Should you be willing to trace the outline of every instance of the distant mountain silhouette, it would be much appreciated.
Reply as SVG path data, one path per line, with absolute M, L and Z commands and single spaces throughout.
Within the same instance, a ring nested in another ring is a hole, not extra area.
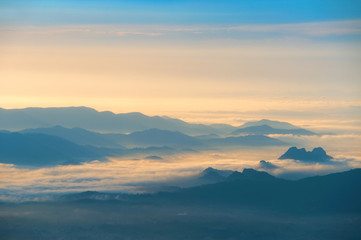
M 315 135 L 317 134 L 313 132 L 305 129 L 300 128 L 294 129 L 280 129 L 274 128 L 268 125 L 261 125 L 257 126 L 252 126 L 239 129 L 236 130 L 231 133 L 232 135 L 247 134 L 261 135 L 274 134 L 283 134 L 302 135 Z
M 110 137 L 108 135 L 90 131 L 80 128 L 65 128 L 61 126 L 55 126 L 50 128 L 44 128 L 26 129 L 19 132 L 22 133 L 40 133 L 60 137 L 73 142 L 80 145 L 88 145 L 104 147 L 116 147 L 120 148 L 121 146 L 115 141 Z
M 121 144 L 133 144 L 145 146 L 172 146 L 191 147 L 198 146 L 202 143 L 193 137 L 184 134 L 180 132 L 156 129 L 150 129 L 144 131 L 134 132 L 128 135 L 124 136 L 123 141 L 118 142 Z
M 300 128 L 296 126 L 286 122 L 275 121 L 266 119 L 264 119 L 257 121 L 253 121 L 247 122 L 240 126 L 242 128 L 257 126 L 261 126 L 266 125 L 276 129 L 298 129 Z
M 218 146 L 222 147 L 227 146 L 236 146 L 240 145 L 245 146 L 255 146 L 253 147 L 262 146 L 280 146 L 285 145 L 285 143 L 275 138 L 273 138 L 261 135 L 250 135 L 246 136 L 231 137 L 221 138 L 217 138 L 204 140 L 203 142 L 211 146 Z
M 125 113 L 115 114 L 109 111 L 99 112 L 91 108 L 85 107 L 64 107 L 62 108 L 36 108 L 14 109 L 0 109 L 1 128 L 7 130 L 19 130 L 29 128 L 47 128 L 59 125 L 65 127 L 70 128 L 79 127 L 94 131 L 107 132 L 127 133 L 137 131 L 141 131 L 154 128 L 173 131 L 179 131 L 188 134 L 194 135 L 216 133 L 227 133 L 237 129 L 229 125 L 222 124 L 212 126 L 200 124 L 191 124 L 175 118 L 155 116 L 151 117 L 140 113 Z
M 290 147 L 281 157 L 280 155 L 279 159 L 291 159 L 309 162 L 324 162 L 332 159 L 334 158 L 328 155 L 327 155 L 325 151 L 321 147 L 315 148 L 311 151 L 306 151 L 304 147 L 299 149 L 296 147 Z
M 151 129 L 143 131 L 139 131 L 128 134 L 104 134 L 86 130 L 81 128 L 65 128 L 61 126 L 54 126 L 56 127 L 46 128 L 26 129 L 19 132 L 22 133 L 41 133 L 54 136 L 57 136 L 81 145 L 88 145 L 104 147 L 123 148 L 120 146 L 137 147 L 146 147 L 165 146 L 185 148 L 188 147 L 197 146 L 202 143 L 197 139 L 179 132 L 166 130 L 155 129 Z
M 122 150 L 118 149 L 101 148 L 90 146 L 81 146 L 59 137 L 42 134 L 34 133 L 23 134 L 19 133 L 0 133 L 0 162 L 14 164 L 20 166 L 34 167 L 45 166 L 52 166 L 62 164 L 77 164 L 86 161 L 98 159 L 100 160 L 107 156 L 111 156 L 115 154 L 120 154 Z
M 284 143 L 277 139 L 265 136 L 261 136 L 253 135 L 247 136 L 231 137 L 221 138 L 216 135 L 209 135 L 208 137 L 202 138 L 194 137 L 186 135 L 180 132 L 174 131 L 155 129 L 151 129 L 143 131 L 135 132 L 127 135 L 119 134 L 113 135 L 113 141 L 115 141 L 119 144 L 123 146 L 141 146 L 145 147 L 150 146 L 167 146 L 181 148 L 190 148 L 195 149 L 209 146 L 211 147 L 240 146 L 238 145 L 251 146 L 273 146 L 284 145 Z M 111 136 L 111 133 L 106 135 Z
M 201 172 L 200 177 L 197 179 L 200 180 L 199 185 L 204 184 L 214 183 L 219 182 L 226 180 L 228 176 L 232 174 L 235 171 L 227 170 L 219 170 L 210 167 Z
M 205 135 L 200 135 L 194 137 L 197 139 L 202 140 L 211 139 L 217 138 L 221 137 L 216 134 L 207 134 Z
M 254 170 L 255 169 L 246 168 L 241 172 L 235 171 L 229 176 L 227 178 L 228 181 L 243 180 L 262 181 L 267 181 L 275 179 L 275 177 L 271 175 L 266 172 Z
M 206 137 L 194 137 L 186 135 L 180 132 L 174 131 L 155 129 L 150 129 L 143 131 L 139 131 L 128 134 L 122 134 L 100 133 L 90 131 L 80 128 L 66 128 L 59 126 L 48 128 L 25 129 L 19 132 L 22 133 L 40 133 L 60 137 L 80 145 L 90 145 L 98 147 L 104 147 L 124 149 L 124 147 L 135 148 L 161 147 L 165 146 L 180 150 L 190 149 L 191 150 L 210 147 L 223 147 L 246 146 L 267 146 L 284 145 L 284 143 L 277 139 L 264 136 L 259 136 L 255 135 L 221 138 L 214 134 L 211 134 Z
M 98 147 L 89 145 L 80 145 L 59 137 L 40 133 L 25 133 L 12 132 L 8 133 L 0 133 L 0 163 L 9 163 L 25 167 L 42 167 L 60 165 L 78 164 L 84 162 L 94 160 L 106 160 L 106 158 L 111 156 L 115 157 L 128 155 L 128 156 L 140 154 L 152 154 L 153 158 L 147 158 L 152 159 L 159 160 L 155 154 L 172 154 L 182 152 L 188 150 L 176 149 L 166 146 L 137 147 L 131 148 L 125 148 L 119 145 L 115 148 Z
M 230 170 L 221 170 L 210 167 L 206 168 L 206 169 L 202 171 L 201 175 L 204 175 L 210 173 L 216 173 L 221 176 L 223 177 L 227 177 L 231 175 L 234 171 Z

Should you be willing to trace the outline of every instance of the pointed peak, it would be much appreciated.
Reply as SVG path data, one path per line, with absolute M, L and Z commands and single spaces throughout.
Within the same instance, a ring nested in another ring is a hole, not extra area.
M 204 168 L 203 172 L 207 172 L 213 171 L 217 170 L 211 167 L 209 167 L 205 169 Z

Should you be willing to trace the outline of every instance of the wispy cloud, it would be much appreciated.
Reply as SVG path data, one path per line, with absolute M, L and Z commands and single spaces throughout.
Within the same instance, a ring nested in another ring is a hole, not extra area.
M 182 33 L 203 34 L 207 34 L 212 33 L 215 37 L 218 33 L 220 38 L 224 32 L 245 33 L 262 33 L 264 34 L 277 33 L 285 35 L 302 35 L 312 37 L 335 35 L 357 35 L 361 34 L 361 20 L 353 20 L 351 21 L 314 22 L 308 23 L 280 24 L 257 24 L 235 25 L 228 26 L 206 25 L 189 26 L 169 25 L 75 25 L 53 26 L 42 26 L 12 27 L 14 28 L 6 27 L 0 28 L 0 32 L 14 32 L 26 34 L 61 34 L 82 33 L 100 35 L 107 35 L 128 36 L 133 35 L 154 36 L 169 35 Z
M 338 35 L 361 34 L 361 20 L 353 20 L 354 21 L 318 22 L 306 23 L 284 24 L 269 24 L 255 25 L 257 24 L 249 25 L 242 25 L 230 27 L 227 29 L 245 32 L 275 32 L 287 34 L 295 34 L 315 36 Z

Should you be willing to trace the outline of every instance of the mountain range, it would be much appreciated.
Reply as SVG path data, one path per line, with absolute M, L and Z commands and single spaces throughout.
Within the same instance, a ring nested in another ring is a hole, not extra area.
M 305 129 L 300 128 L 288 129 L 274 128 L 268 125 L 258 125 L 256 126 L 252 126 L 241 128 L 236 130 L 231 133 L 232 135 L 247 134 L 263 135 L 274 134 L 282 134 L 301 135 L 315 135 L 317 134 L 313 132 Z
M 19 166 L 34 167 L 39 167 L 59 165 L 70 164 L 78 164 L 85 161 L 96 160 L 102 160 L 106 156 L 118 155 L 122 153 L 122 148 L 113 149 L 107 148 L 101 148 L 93 146 L 87 146 L 79 145 L 59 137 L 44 134 L 36 133 L 20 134 L 22 133 L 0 133 L 0 162 L 5 163 L 14 164 Z
M 218 124 L 208 125 L 188 123 L 180 120 L 163 116 L 147 116 L 140 113 L 127 113 L 115 114 L 108 111 L 100 112 L 88 107 L 68 107 L 66 108 L 37 108 L 15 109 L 0 109 L 1 131 L 1 145 L 0 162 L 31 166 L 51 166 L 59 164 L 75 164 L 96 159 L 105 159 L 110 156 L 119 156 L 135 154 L 145 154 L 157 156 L 162 158 L 162 153 L 178 153 L 184 151 L 213 150 L 229 148 L 233 149 L 245 146 L 250 147 L 281 146 L 288 145 L 288 143 L 266 135 L 273 134 L 312 135 L 316 133 L 300 128 L 289 123 L 263 119 L 259 121 L 248 122 L 238 127 L 225 124 Z M 308 160 L 316 161 L 308 154 Z
M 21 166 L 30 166 L 34 167 L 51 166 L 62 164 L 77 164 L 81 162 L 94 160 L 96 159 L 101 160 L 111 156 L 119 156 L 139 154 L 152 154 L 177 153 L 185 151 L 189 151 L 211 149 L 228 147 L 229 148 L 236 148 L 242 146 L 251 146 L 255 147 L 270 146 L 283 146 L 285 143 L 277 139 L 261 135 L 255 135 L 232 137 L 221 137 L 205 139 L 200 139 L 186 135 L 180 132 L 156 129 L 152 129 L 125 134 L 105 134 L 94 132 L 79 128 L 66 128 L 59 126 L 49 128 L 27 129 L 18 132 L 14 132 L 4 131 L 0 133 L 0 162 L 5 163 L 10 163 Z
M 312 135 L 312 132 L 298 127 L 286 122 L 282 122 L 263 119 L 259 121 L 248 122 L 239 127 L 235 127 L 227 124 L 213 124 L 209 125 L 188 123 L 181 120 L 164 116 L 147 116 L 141 113 L 136 112 L 130 113 L 122 113 L 116 114 L 109 111 L 105 111 L 101 112 L 88 107 L 61 107 L 59 108 L 36 108 L 14 109 L 0 109 L 1 128 L 4 130 L 19 131 L 23 129 L 36 128 L 49 128 L 55 126 L 62 126 L 68 128 L 76 128 L 80 127 L 87 130 L 105 133 L 128 133 L 138 131 L 142 131 L 155 128 L 163 130 L 178 131 L 191 136 L 212 134 L 227 135 L 235 131 L 245 131 L 240 129 L 250 127 L 267 125 L 269 129 L 265 129 L 262 133 L 262 128 L 256 129 L 248 129 L 247 131 L 254 131 L 250 134 L 264 135 L 271 131 L 281 134 Z M 280 131 L 282 130 L 293 130 L 291 131 Z
M 266 125 L 276 129 L 287 129 L 289 130 L 294 129 L 298 129 L 300 128 L 296 126 L 287 122 L 275 121 L 266 119 L 262 119 L 262 120 L 255 121 L 251 121 L 247 122 L 240 126 L 240 128 L 244 128 L 257 126 L 261 126 Z
M 16 131 L 28 128 L 47 128 L 59 125 L 65 127 L 70 128 L 79 127 L 94 131 L 113 133 L 127 133 L 137 131 L 142 131 L 154 128 L 165 130 L 178 131 L 191 135 L 229 132 L 236 129 L 229 125 L 213 125 L 193 124 L 185 122 L 181 120 L 168 117 L 155 116 L 151 117 L 138 112 L 128 113 L 122 113 L 116 114 L 112 112 L 108 111 L 99 112 L 94 109 L 86 107 L 64 107 L 62 108 L 36 108 L 14 109 L 0 109 L 1 128 L 3 129 Z
M 241 172 L 235 171 L 230 172 L 210 168 L 203 171 L 200 176 L 211 176 L 214 181 L 215 183 L 188 188 L 180 189 L 176 191 L 168 192 L 161 192 L 149 195 L 126 195 L 110 194 L 94 192 L 86 194 L 76 194 L 66 195 L 60 198 L 69 201 L 105 199 L 109 200 L 114 199 L 123 199 L 121 201 L 132 203 L 142 202 L 142 204 L 163 204 L 176 205 L 180 204 L 185 205 L 199 205 L 210 204 L 215 206 L 222 205 L 245 207 L 251 209 L 258 209 L 266 211 L 290 212 L 335 213 L 361 213 L 361 184 L 361 169 L 355 169 L 344 172 L 330 174 L 323 176 L 310 177 L 301 179 L 296 181 L 281 179 L 264 172 L 251 169 L 245 169 Z M 102 194 L 102 198 L 96 197 Z
M 189 188 L 169 188 L 169 190 L 152 194 L 129 194 L 89 191 L 85 192 L 50 196 L 42 201 L 37 200 L 17 203 L 7 202 L 0 202 L 0 235 L 2 239 L 25 239 L 29 240 L 46 239 L 161 239 L 261 239 L 285 239 L 355 240 L 360 238 L 361 192 L 361 169 L 292 181 L 280 179 L 252 169 L 246 169 L 241 172 L 234 172 L 220 182 Z M 223 170 L 209 169 L 202 173 L 223 173 Z

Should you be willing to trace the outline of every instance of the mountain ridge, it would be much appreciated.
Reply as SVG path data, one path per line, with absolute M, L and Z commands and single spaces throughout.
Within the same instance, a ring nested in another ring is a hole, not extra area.
M 296 126 L 287 122 L 278 121 L 266 119 L 263 119 L 255 121 L 250 121 L 245 123 L 238 128 L 243 128 L 255 126 L 267 125 L 273 128 L 284 129 L 296 129 L 300 128 Z
M 177 131 L 194 136 L 211 134 L 226 135 L 240 128 L 227 124 L 213 124 L 207 125 L 203 124 L 189 123 L 182 120 L 166 116 L 148 116 L 140 112 L 118 113 L 114 113 L 110 111 L 98 111 L 89 107 L 82 106 L 78 107 L 51 107 L 47 108 L 33 107 L 18 109 L 8 109 L 0 108 L 0 118 L 2 121 L 2 129 L 6 130 L 17 131 L 32 128 L 47 128 L 59 125 L 68 128 L 74 128 L 78 127 L 93 131 L 97 131 L 103 133 L 128 133 L 136 131 L 143 131 L 149 129 L 156 128 L 164 130 Z M 291 128 L 298 128 L 290 123 L 261 119 L 263 120 L 245 123 L 241 127 L 263 123 L 272 127 L 282 125 L 284 129 Z
M 223 133 L 223 131 L 208 125 L 200 124 L 188 123 L 179 119 L 168 117 L 152 116 L 148 116 L 138 112 L 124 113 L 115 113 L 108 111 L 98 111 L 92 108 L 86 107 L 64 107 L 42 108 L 34 108 L 14 109 L 6 109 L 0 108 L 0 117 L 2 120 L 2 128 L 6 130 L 19 130 L 29 128 L 37 128 L 50 127 L 58 125 L 69 128 L 80 127 L 93 131 L 108 132 L 127 133 L 135 131 L 140 131 L 155 128 L 166 130 L 172 130 L 194 135 L 198 134 Z M 235 129 L 230 124 L 228 128 Z
M 361 169 L 357 168 L 346 171 L 337 173 L 333 173 L 322 176 L 309 177 L 298 180 L 286 180 L 275 177 L 267 173 L 251 169 L 245 169 L 241 172 L 234 171 L 234 174 L 245 177 L 231 178 L 227 180 L 198 186 L 180 189 L 170 192 L 160 192 L 152 194 L 134 195 L 121 194 L 121 200 L 130 203 L 154 204 L 158 203 L 173 205 L 181 204 L 190 205 L 201 205 L 216 206 L 220 205 L 246 207 L 247 209 L 254 208 L 261 210 L 270 210 L 279 212 L 306 213 L 361 213 L 361 207 L 359 203 L 361 200 Z M 110 193 L 114 195 L 112 200 L 116 200 L 117 193 Z M 91 200 L 97 200 L 93 195 Z
M 282 129 L 274 128 L 268 125 L 264 124 L 264 125 L 251 126 L 242 128 L 236 130 L 231 133 L 232 135 L 245 134 L 263 135 L 274 134 L 283 134 L 302 135 L 317 135 L 317 134 L 311 131 L 302 128 L 286 129 Z

